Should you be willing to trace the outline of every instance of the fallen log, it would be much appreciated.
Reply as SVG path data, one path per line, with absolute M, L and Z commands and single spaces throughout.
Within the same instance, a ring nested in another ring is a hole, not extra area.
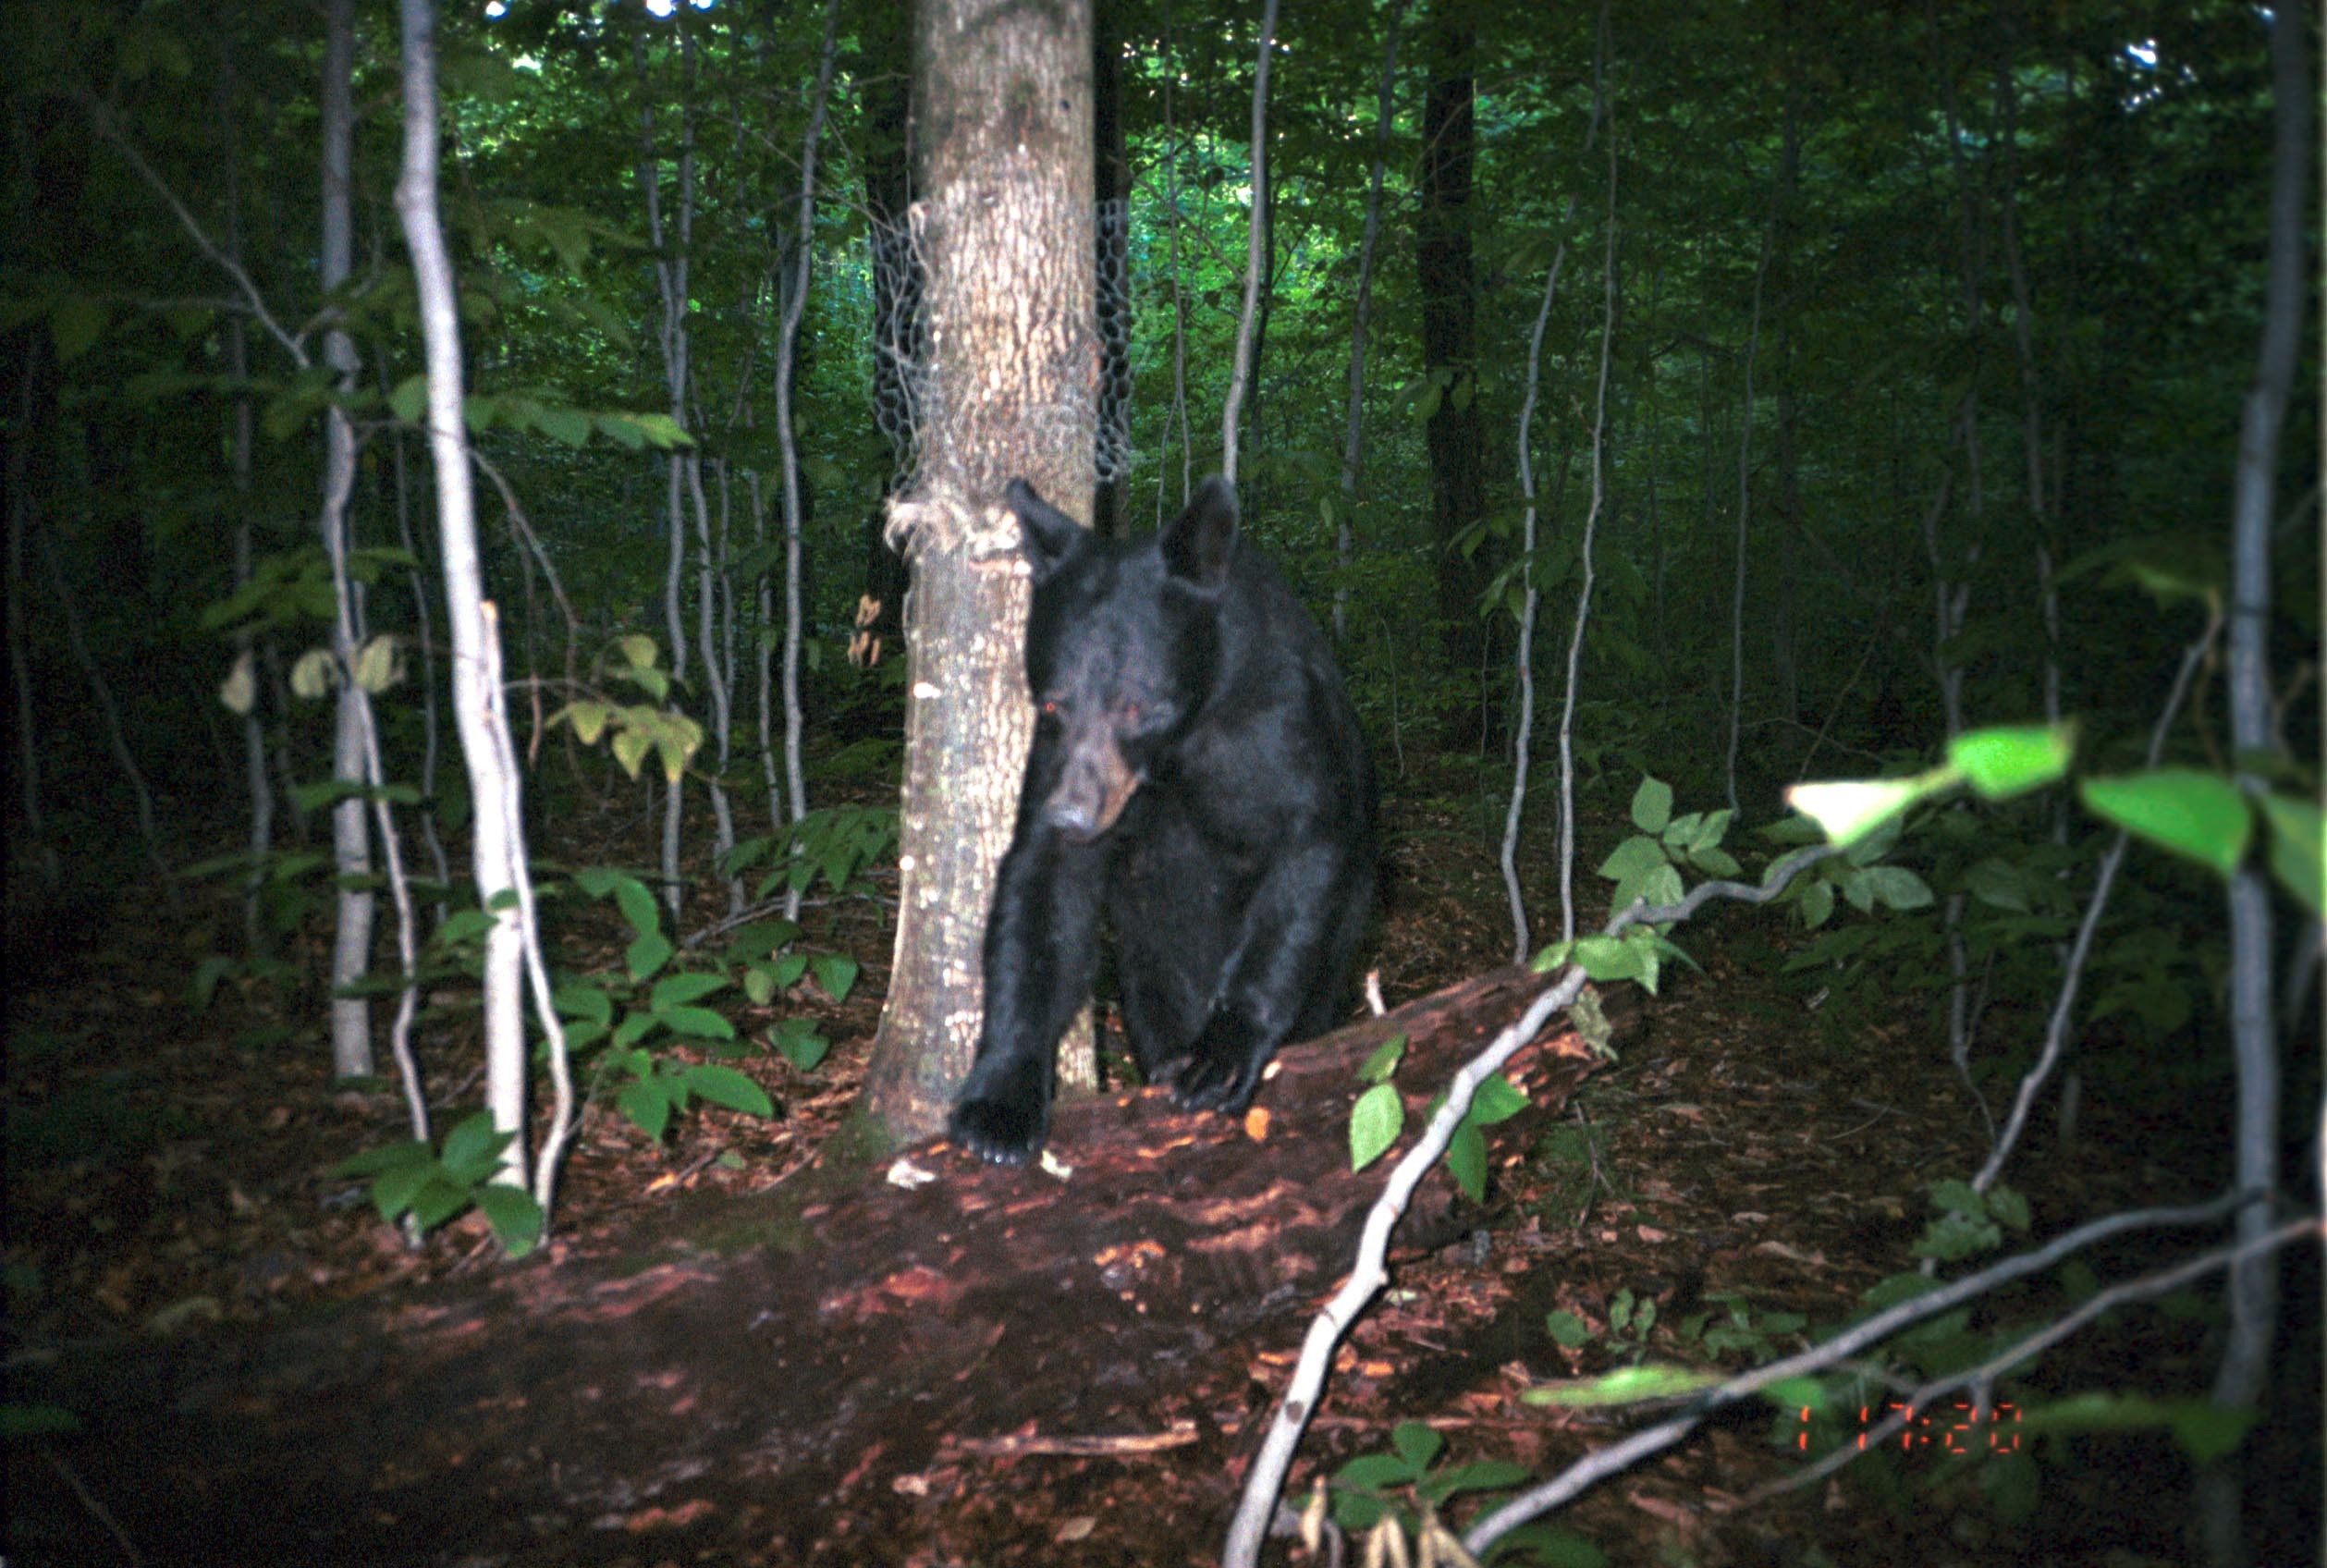
M 365 1299 L 313 1319 L 202 1340 L 83 1347 L 46 1366 L 13 1367 L 11 1403 L 60 1404 L 81 1417 L 80 1432 L 7 1449 L 12 1560 L 28 1563 L 113 1561 L 313 1563 L 568 1562 L 613 1559 L 863 1562 L 883 1509 L 910 1508 L 931 1467 L 978 1456 L 1160 1454 L 1222 1433 L 1166 1406 L 1175 1381 L 1295 1343 L 1316 1302 L 1342 1273 L 1389 1162 L 1351 1172 L 1346 1131 L 1360 1063 L 1392 1034 L 1410 1042 L 1397 1076 L 1412 1133 L 1435 1090 L 1549 982 L 1515 967 L 1476 978 L 1284 1052 L 1245 1119 L 1176 1114 L 1161 1092 L 1131 1092 L 1059 1107 L 1051 1144 L 1063 1172 L 986 1166 L 937 1143 L 912 1149 L 884 1172 L 814 1171 L 774 1192 L 687 1210 L 659 1232 L 393 1300 Z M 1512 1063 L 1529 1109 L 1488 1132 L 1495 1158 L 1518 1158 L 1597 1061 L 1574 1033 L 1552 1030 Z M 1420 1192 L 1399 1233 L 1406 1256 L 1458 1239 L 1481 1220 L 1441 1170 Z

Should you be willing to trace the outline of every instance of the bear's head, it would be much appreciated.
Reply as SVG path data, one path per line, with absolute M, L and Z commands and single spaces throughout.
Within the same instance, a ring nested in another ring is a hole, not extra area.
M 1030 766 L 1050 771 L 1042 810 L 1049 822 L 1072 839 L 1087 842 L 1112 828 L 1139 786 L 1170 762 L 1170 750 L 1211 692 L 1218 654 L 1219 609 L 1240 539 L 1238 510 L 1232 488 L 1217 476 L 1204 483 L 1187 510 L 1156 534 L 1135 543 L 1101 539 L 1047 504 L 1023 479 L 1010 483 L 1005 497 L 1021 524 L 1021 548 L 1035 585 L 1025 643 L 1028 685 L 1038 710 L 1037 738 Z

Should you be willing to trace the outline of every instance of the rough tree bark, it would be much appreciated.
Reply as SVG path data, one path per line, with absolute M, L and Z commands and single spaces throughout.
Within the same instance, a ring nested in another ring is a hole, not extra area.
M 998 502 L 1005 483 L 1021 475 L 1069 515 L 1090 516 L 1098 359 L 1093 304 L 1094 207 L 1089 14 L 1082 0 L 1036 10 L 997 0 L 924 0 L 914 14 L 921 244 L 929 340 L 915 483 L 891 504 L 890 530 L 914 571 L 908 608 L 909 697 L 900 834 L 900 906 L 891 985 L 868 1069 L 863 1115 L 891 1137 L 934 1132 L 974 1057 L 984 1006 L 980 945 L 997 864 L 1009 839 L 1033 718 L 1021 655 L 1029 593 L 1014 519 Z

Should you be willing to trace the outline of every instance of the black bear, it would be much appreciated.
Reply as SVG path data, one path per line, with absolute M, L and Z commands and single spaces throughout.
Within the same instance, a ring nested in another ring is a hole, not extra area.
M 949 1123 L 952 1142 L 991 1161 L 1023 1162 L 1047 1137 L 1057 1043 L 1093 986 L 1103 920 L 1114 934 L 1121 1007 L 1132 1047 L 1150 1083 L 1170 1082 L 1183 1108 L 1242 1110 L 1280 1046 L 1329 1029 L 1374 890 L 1375 782 L 1365 742 L 1325 637 L 1272 567 L 1240 539 L 1235 494 L 1215 477 L 1174 522 L 1137 545 L 1102 540 L 1047 505 L 1021 479 L 1006 490 L 1034 586 L 1025 646 L 1027 683 L 1039 709 L 1011 844 L 1001 863 L 984 944 L 985 1018 L 976 1056 Z

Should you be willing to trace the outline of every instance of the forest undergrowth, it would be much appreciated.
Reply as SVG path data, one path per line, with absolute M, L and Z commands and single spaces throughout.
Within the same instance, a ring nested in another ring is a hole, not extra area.
M 1353 1460 L 1438 1435 L 1432 1467 L 1491 1459 L 1546 1475 L 1625 1430 L 1624 1415 L 1523 1403 L 1527 1390 L 1639 1360 L 1714 1361 L 1682 1328 L 1706 1312 L 1777 1352 L 1853 1315 L 1862 1291 L 1907 1264 L 1932 1182 L 1976 1168 L 1986 1150 L 1980 1121 L 1929 1018 L 1906 1005 L 1840 1039 L 1818 1026 L 1819 994 L 1780 985 L 1770 952 L 1790 940 L 1776 916 L 1742 911 L 1684 936 L 1703 974 L 1674 968 L 1637 1029 L 1551 1133 L 1497 1170 L 1471 1239 L 1409 1266 L 1348 1341 L 1288 1494 L 1296 1500 Z M 232 918 L 223 895 L 216 909 L 162 923 L 123 907 L 80 948 L 16 973 L 8 1007 L 9 1357 L 38 1359 L 94 1337 L 245 1334 L 323 1303 L 426 1288 L 501 1266 L 492 1233 L 473 1212 L 410 1249 L 335 1164 L 399 1133 L 395 1087 L 334 1085 L 319 1036 L 318 995 L 229 983 L 200 1011 L 186 998 L 202 920 Z M 2053 1456 L 2034 1510 L 1999 1513 L 1979 1463 L 1927 1452 L 1884 1456 L 1799 1493 L 1748 1501 L 1788 1473 L 1783 1417 L 1756 1405 L 1567 1509 L 1549 1561 L 1770 1562 L 2177 1562 L 2185 1475 L 2171 1444 L 2156 1437 L 2097 1439 Z M 1199 1437 L 1147 1455 L 1095 1457 L 966 1451 L 911 1481 L 918 1538 L 885 1531 L 876 1560 L 913 1562 L 1209 1562 L 1236 1491 L 1250 1432 L 1290 1371 L 1289 1353 L 1254 1355 L 1241 1378 L 1203 1377 L 1157 1395 Z M 737 1029 L 762 1037 L 777 1017 L 812 1009 L 834 1050 L 806 1073 L 771 1049 L 743 1063 L 778 1108 L 771 1119 L 700 1107 L 657 1145 L 606 1106 L 594 1111 L 569 1162 L 555 1257 L 670 1225 L 680 1194 L 764 1193 L 810 1162 L 852 1105 L 883 998 L 893 925 L 893 867 L 855 894 L 809 905 L 804 942 L 858 955 L 861 979 L 840 1004 L 802 986 L 757 1011 L 730 996 Z M 1508 961 L 1508 934 L 1475 802 L 1415 793 L 1390 804 L 1386 904 L 1367 957 L 1391 1006 Z M 2182 1162 L 2223 1135 L 2200 1112 L 2187 1125 L 2114 1129 L 2099 1103 L 2075 1147 L 2032 1139 L 2015 1179 L 2035 1206 L 2037 1232 L 2098 1211 L 2200 1196 L 2210 1173 Z M 2069 1342 L 2043 1372 L 2057 1390 L 2105 1386 L 2127 1358 L 2198 1390 L 2207 1366 L 2198 1325 L 2125 1324 L 2105 1352 Z M 474 1027 L 449 991 L 417 1037 L 441 1113 L 473 1103 Z M 547 851 L 569 864 L 617 864 L 645 836 L 643 817 L 622 806 L 567 815 Z M 623 930 L 609 912 L 572 922 L 561 939 L 575 968 L 618 964 Z M 689 927 L 724 913 L 706 876 L 689 905 Z M 1549 886 L 1548 844 L 1530 838 L 1531 885 Z M 845 1556 L 852 1522 L 839 1509 L 822 1539 Z M 1620 832 L 1613 816 L 1584 827 L 1587 851 Z M 2027 1311 L 2041 1301 L 2005 1295 L 1987 1311 Z

